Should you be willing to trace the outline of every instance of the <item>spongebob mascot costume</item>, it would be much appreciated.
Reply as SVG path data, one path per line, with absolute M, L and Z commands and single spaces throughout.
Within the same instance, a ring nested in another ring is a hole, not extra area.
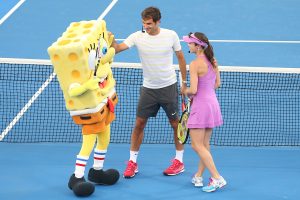
M 116 183 L 119 178 L 119 173 L 116 169 L 103 170 L 103 165 L 110 140 L 110 124 L 115 118 L 114 108 L 117 103 L 118 99 L 115 89 L 115 81 L 112 73 L 111 64 L 116 51 L 111 46 L 113 39 L 113 35 L 109 35 L 106 28 L 106 24 L 104 20 L 87 21 L 73 22 L 61 36 L 48 48 L 48 52 L 64 96 L 66 107 L 75 123 L 82 126 L 82 146 L 76 160 L 75 171 L 70 178 L 68 186 L 77 196 L 89 196 L 94 192 L 95 186 L 91 182 L 96 184 L 111 185 Z M 89 183 L 84 178 L 86 164 L 93 149 L 94 151 L 93 157 L 94 161 L 93 167 L 89 170 L 88 177 Z

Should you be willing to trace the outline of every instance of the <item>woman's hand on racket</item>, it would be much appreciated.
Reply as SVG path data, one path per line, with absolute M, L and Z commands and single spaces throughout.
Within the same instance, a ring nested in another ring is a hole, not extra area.
M 185 84 L 185 87 L 181 87 L 181 95 L 187 96 L 187 86 Z
M 184 94 L 186 97 L 185 93 L 184 93 L 187 88 L 187 87 L 186 83 L 182 83 L 180 87 L 180 94 Z

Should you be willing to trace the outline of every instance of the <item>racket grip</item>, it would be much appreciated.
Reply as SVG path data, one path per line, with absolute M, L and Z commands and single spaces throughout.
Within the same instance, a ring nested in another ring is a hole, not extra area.
M 186 110 L 185 109 L 185 104 L 183 102 L 182 104 L 181 108 L 182 106 L 182 111 Z
M 181 94 L 181 106 L 183 112 L 186 108 L 184 96 L 185 95 Z

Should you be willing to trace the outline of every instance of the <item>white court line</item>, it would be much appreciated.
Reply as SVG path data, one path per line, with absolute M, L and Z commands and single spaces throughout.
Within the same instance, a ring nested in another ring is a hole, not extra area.
M 113 0 L 110 4 L 98 18 L 98 20 L 102 20 L 108 13 L 117 2 L 119 0 Z
M 20 0 L 6 15 L 0 19 L 0 25 L 11 15 L 26 1 L 24 0 Z
M 276 41 L 260 40 L 209 40 L 210 42 L 219 43 L 275 43 L 292 44 L 300 44 L 300 41 Z M 116 41 L 123 41 L 126 39 L 116 39 Z M 180 40 L 180 42 L 183 42 L 183 40 Z
M 31 98 L 27 103 L 19 112 L 6 128 L 4 130 L 1 134 L 0 136 L 0 140 L 1 142 L 4 138 L 13 127 L 20 119 L 29 108 L 32 104 L 50 83 L 55 77 L 57 75 L 53 72 L 50 76 L 43 84 L 38 90 Z M 102 20 L 107 14 L 115 4 L 118 0 L 113 0 L 110 4 L 99 17 L 98 20 Z

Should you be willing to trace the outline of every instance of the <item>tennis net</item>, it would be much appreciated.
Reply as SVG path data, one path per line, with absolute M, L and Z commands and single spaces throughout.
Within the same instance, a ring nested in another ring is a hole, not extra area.
M 211 145 L 228 146 L 300 146 L 300 69 L 284 68 L 228 67 L 220 66 L 222 85 L 216 92 L 220 103 L 224 121 L 224 126 L 214 129 Z M 0 88 L 1 92 L 0 103 L 0 113 L 1 117 L 0 126 L 1 135 L 0 141 L 5 142 L 81 142 L 81 130 L 79 126 L 74 124 L 65 106 L 64 99 L 50 61 L 46 60 L 8 59 L 0 58 Z M 116 119 L 111 125 L 111 143 L 129 143 L 132 129 L 134 125 L 136 108 L 138 100 L 140 87 L 142 83 L 142 72 L 140 64 L 134 63 L 113 63 L 113 71 L 117 84 L 116 89 L 120 100 L 116 108 Z M 150 119 L 145 130 L 144 143 L 173 143 L 173 134 L 162 108 L 156 118 Z

